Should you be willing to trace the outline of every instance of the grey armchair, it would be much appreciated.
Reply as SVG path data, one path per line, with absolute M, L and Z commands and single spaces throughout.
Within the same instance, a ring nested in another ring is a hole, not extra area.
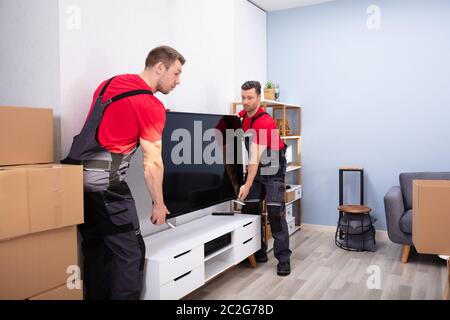
M 387 230 L 389 238 L 392 242 L 403 245 L 402 256 L 401 261 L 407 264 L 411 246 L 413 246 L 412 239 L 412 184 L 413 180 L 450 180 L 450 172 L 411 172 L 409 173 L 401 173 L 399 176 L 400 186 L 394 186 L 388 191 L 384 198 L 385 212 L 386 216 Z

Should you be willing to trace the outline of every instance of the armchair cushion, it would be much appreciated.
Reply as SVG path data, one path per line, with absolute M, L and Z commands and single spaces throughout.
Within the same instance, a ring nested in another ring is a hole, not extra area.
M 384 198 L 385 210 L 388 235 L 391 241 L 395 243 L 412 245 L 412 236 L 402 231 L 400 227 L 400 222 L 402 218 L 405 211 L 402 194 L 400 186 L 393 186 L 387 193 Z
M 402 215 L 402 216 L 400 220 L 400 229 L 405 233 L 412 234 L 412 209 L 408 210 Z

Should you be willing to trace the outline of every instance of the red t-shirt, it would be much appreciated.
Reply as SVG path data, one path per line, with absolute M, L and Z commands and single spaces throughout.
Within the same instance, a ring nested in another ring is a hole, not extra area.
M 279 150 L 284 148 L 284 144 L 279 135 L 279 131 L 272 117 L 268 114 L 261 116 L 254 121 L 252 128 L 255 132 L 256 136 L 254 138 L 253 142 L 260 145 L 266 145 L 268 149 L 275 150 Z M 265 111 L 263 107 L 259 107 L 259 108 L 255 115 L 250 119 L 247 114 L 244 120 L 242 125 L 244 132 L 247 132 L 250 128 L 252 118 L 257 116 Z M 243 110 L 237 114 L 241 117 L 243 117 L 247 111 Z
M 110 152 L 125 154 L 129 154 L 137 144 L 140 138 L 153 142 L 161 139 L 166 119 L 165 107 L 159 99 L 152 95 L 144 94 L 140 94 L 122 99 L 112 103 L 106 109 L 101 122 L 99 126 L 98 135 L 99 144 Z M 139 75 L 133 74 L 126 74 L 115 77 L 109 85 L 103 97 L 103 102 L 119 94 L 133 90 L 148 90 L 152 91 L 152 89 Z M 89 112 L 88 117 L 103 87 L 107 81 L 106 79 L 95 91 L 92 104 Z

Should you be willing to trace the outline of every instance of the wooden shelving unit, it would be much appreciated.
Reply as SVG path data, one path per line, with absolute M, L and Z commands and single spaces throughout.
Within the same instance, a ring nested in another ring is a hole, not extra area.
M 292 163 L 289 163 L 286 172 L 286 178 L 285 185 L 289 177 L 291 181 L 292 179 L 291 175 L 295 175 L 295 184 L 302 185 L 301 143 L 301 111 L 302 107 L 298 105 L 289 104 L 281 102 L 269 100 L 262 100 L 261 104 L 267 112 L 271 114 L 275 121 L 277 120 L 281 120 L 280 135 L 281 138 L 287 145 L 291 145 L 292 148 L 296 147 L 297 152 L 295 156 L 293 155 Z M 295 222 L 295 233 L 301 226 L 301 198 L 290 202 L 286 204 L 289 205 L 296 203 L 296 212 L 294 212 Z M 270 231 L 268 226 L 267 215 L 263 214 L 264 223 L 266 228 L 265 237 L 266 242 L 270 248 L 273 241 L 269 240 Z M 239 100 L 231 103 L 231 110 L 232 114 L 237 114 L 242 108 L 242 104 Z M 292 121 L 289 124 L 292 130 L 288 132 L 286 125 L 286 120 Z

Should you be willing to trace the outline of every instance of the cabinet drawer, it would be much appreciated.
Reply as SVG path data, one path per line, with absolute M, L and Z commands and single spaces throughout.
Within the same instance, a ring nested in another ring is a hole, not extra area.
M 203 245 L 197 247 L 190 250 L 184 251 L 172 256 L 165 260 L 161 262 L 159 267 L 160 273 L 160 285 L 163 285 L 175 278 L 180 276 L 202 264 L 204 259 Z
M 240 262 L 249 256 L 253 254 L 261 248 L 261 238 L 260 234 L 258 234 L 251 237 L 246 240 L 242 241 L 236 245 L 234 249 L 235 255 L 235 262 L 236 264 Z
M 293 211 L 293 204 L 291 204 L 286 206 L 286 220 L 289 221 L 293 219 L 294 218 Z
M 295 230 L 295 219 L 293 218 L 289 220 L 287 220 L 287 222 L 289 235 L 293 235 L 292 234 Z
M 234 245 L 238 245 L 252 237 L 256 235 L 261 233 L 261 225 L 260 218 L 256 220 L 251 222 L 249 222 L 240 227 L 234 231 Z
M 160 299 L 165 300 L 176 300 L 181 298 L 198 288 L 204 284 L 204 264 L 194 269 L 183 274 L 176 278 L 170 280 L 167 284 L 163 285 L 160 289 Z
M 302 198 L 302 186 L 300 186 L 296 189 L 295 190 L 295 199 L 298 199 Z

